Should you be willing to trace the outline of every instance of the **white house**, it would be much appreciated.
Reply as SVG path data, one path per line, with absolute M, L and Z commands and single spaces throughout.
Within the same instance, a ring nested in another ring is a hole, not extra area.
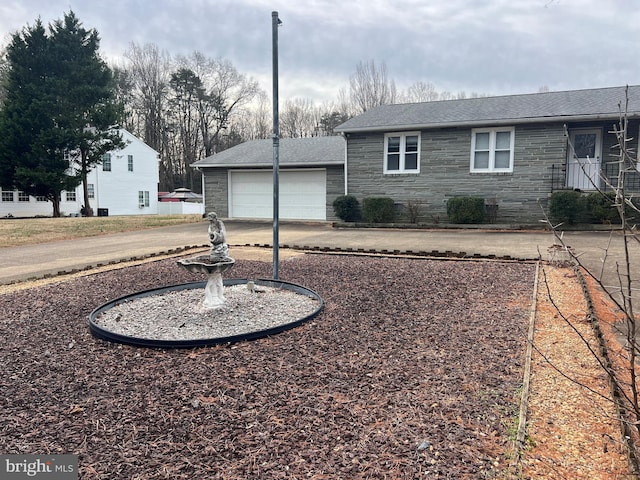
M 125 215 L 158 214 L 159 157 L 157 152 L 126 130 L 121 129 L 120 133 L 126 146 L 122 149 L 105 154 L 101 165 L 96 166 L 88 175 L 87 181 L 91 207 L 96 215 Z M 0 201 L 0 217 L 10 216 L 17 217 L 51 216 L 53 209 L 51 202 L 26 195 L 22 192 L 2 190 Z M 83 204 L 82 184 L 73 191 L 62 192 L 60 208 L 63 215 L 79 215 Z

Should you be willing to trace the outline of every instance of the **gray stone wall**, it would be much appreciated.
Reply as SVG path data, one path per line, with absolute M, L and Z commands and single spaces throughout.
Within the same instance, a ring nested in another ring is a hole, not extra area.
M 213 211 L 217 213 L 220 218 L 227 218 L 229 213 L 228 202 L 228 169 L 220 168 L 207 168 L 203 170 L 204 176 L 205 212 L 209 212 Z
M 551 165 L 565 162 L 566 154 L 566 141 L 562 124 L 543 124 L 527 126 L 516 126 L 515 131 L 514 173 L 470 173 L 471 128 L 449 128 L 421 132 L 420 174 L 383 175 L 384 133 L 350 134 L 347 139 L 348 159 L 348 192 L 356 196 L 360 201 L 369 196 L 385 196 L 393 198 L 402 213 L 408 201 L 421 203 L 418 223 L 447 222 L 446 201 L 453 196 L 478 196 L 486 199 L 495 198 L 498 204 L 497 221 L 501 223 L 525 223 L 536 222 L 543 217 L 540 204 L 545 205 L 551 190 Z
M 338 217 L 334 214 L 333 203 L 337 196 L 344 195 L 345 188 L 344 175 L 344 166 L 335 166 L 327 167 L 326 174 L 326 188 L 327 192 L 326 196 L 327 206 L 326 217 L 328 221 L 339 221 Z

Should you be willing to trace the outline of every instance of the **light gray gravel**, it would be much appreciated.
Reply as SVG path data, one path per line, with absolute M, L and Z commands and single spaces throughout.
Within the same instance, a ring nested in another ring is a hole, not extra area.
M 320 306 L 316 299 L 288 290 L 256 285 L 256 292 L 250 292 L 244 284 L 224 287 L 225 304 L 222 308 L 214 310 L 203 307 L 204 289 L 194 289 L 168 292 L 132 300 L 115 306 L 103 312 L 95 318 L 95 324 L 110 332 L 131 337 L 156 340 L 189 340 L 222 338 L 270 329 L 291 323 L 310 315 Z

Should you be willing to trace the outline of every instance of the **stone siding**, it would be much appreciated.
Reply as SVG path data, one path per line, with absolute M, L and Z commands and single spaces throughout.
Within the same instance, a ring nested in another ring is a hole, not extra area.
M 406 206 L 408 201 L 420 203 L 419 223 L 447 222 L 446 205 L 448 199 L 454 196 L 478 196 L 487 199 L 496 198 L 498 205 L 497 222 L 504 223 L 536 222 L 543 217 L 540 204 L 545 205 L 551 190 L 551 165 L 564 162 L 566 155 L 566 142 L 562 123 L 526 126 L 517 126 L 515 130 L 514 173 L 470 173 L 471 128 L 449 128 L 421 132 L 421 146 L 420 173 L 383 175 L 384 133 L 352 134 L 348 135 L 348 192 L 356 196 L 360 201 L 369 196 L 390 196 L 405 215 L 397 220 L 406 220 Z

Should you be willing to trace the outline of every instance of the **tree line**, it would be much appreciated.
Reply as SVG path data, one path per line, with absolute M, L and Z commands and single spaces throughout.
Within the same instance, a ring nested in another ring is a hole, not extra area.
M 201 188 L 201 174 L 190 167 L 192 163 L 245 141 L 271 137 L 272 116 L 269 96 L 256 80 L 238 71 L 229 60 L 210 58 L 200 52 L 175 57 L 152 44 L 130 44 L 121 63 L 109 65 L 99 56 L 99 33 L 94 29 L 85 29 L 72 10 L 46 28 L 40 20 L 12 35 L 0 61 L 0 186 L 5 189 L 17 188 L 30 195 L 46 197 L 54 203 L 54 215 L 59 214 L 60 193 L 84 183 L 86 214 L 91 214 L 86 184 L 86 174 L 100 162 L 103 153 L 123 146 L 114 126 L 122 126 L 158 152 L 160 157 L 160 190 L 171 191 L 181 186 L 199 192 Z M 399 92 L 385 65 L 370 61 L 358 63 L 346 86 L 340 89 L 336 100 L 317 105 L 310 99 L 284 99 L 279 110 L 280 135 L 284 138 L 332 135 L 335 126 L 377 105 L 465 98 L 465 93 L 438 92 L 432 84 L 420 81 Z

